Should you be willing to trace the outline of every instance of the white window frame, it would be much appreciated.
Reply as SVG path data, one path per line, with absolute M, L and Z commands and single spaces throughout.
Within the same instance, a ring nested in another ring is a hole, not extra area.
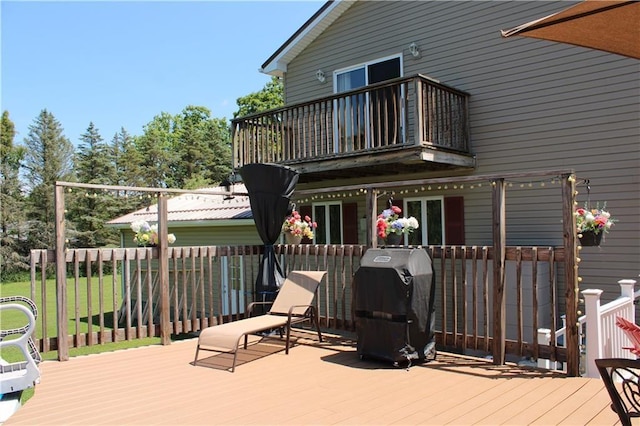
M 420 227 L 413 232 L 420 232 L 422 237 L 423 245 L 429 245 L 428 236 L 427 202 L 435 200 L 440 201 L 441 209 L 441 214 L 442 240 L 443 244 L 446 240 L 445 215 L 444 196 L 428 196 L 426 197 L 414 197 L 403 199 L 403 212 L 405 215 L 408 210 L 408 203 L 419 201 L 420 203 L 421 217 L 416 219 L 418 220 Z M 408 237 L 405 234 L 405 244 Z
M 379 58 L 354 65 L 334 70 L 332 79 L 333 81 L 333 91 L 335 95 L 343 92 L 338 92 L 338 75 L 359 69 L 364 68 L 365 87 L 369 85 L 368 71 L 368 67 L 375 64 L 397 58 L 399 59 L 400 77 L 404 77 L 404 70 L 403 55 L 401 51 L 400 53 Z M 370 148 L 371 144 L 369 108 L 370 98 L 369 93 L 366 93 L 365 100 L 365 144 L 366 148 Z M 339 153 L 340 149 L 339 130 L 337 116 L 334 116 L 333 124 L 334 138 L 334 153 Z M 338 111 L 338 100 L 333 100 L 333 107 L 334 111 Z M 405 110 L 404 112 L 404 101 L 402 104 L 401 119 L 404 123 Z M 402 89 L 401 96 L 404 100 L 406 95 Z M 407 140 L 403 128 L 403 140 Z
M 328 225 L 325 230 L 325 241 L 327 241 L 327 244 L 340 244 L 344 241 L 343 228 L 343 210 L 342 201 L 328 201 L 324 202 L 318 202 L 312 203 L 312 220 L 317 223 L 316 212 L 316 207 L 324 206 L 325 212 L 325 217 Z M 339 228 L 340 232 L 340 243 L 330 243 L 330 230 L 332 225 L 330 222 L 330 216 L 329 212 L 330 206 L 338 206 L 340 214 Z M 318 230 L 316 227 L 314 234 L 313 242 L 316 243 L 316 239 Z

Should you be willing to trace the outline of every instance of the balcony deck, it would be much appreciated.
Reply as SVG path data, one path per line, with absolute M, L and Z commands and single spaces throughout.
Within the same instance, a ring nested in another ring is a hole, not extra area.
M 73 358 L 66 362 L 47 361 L 41 365 L 42 379 L 32 399 L 7 421 L 5 425 L 172 424 L 190 425 L 201 424 L 335 424 L 358 425 L 472 424 L 611 425 L 618 423 L 617 415 L 609 408 L 610 401 L 602 382 L 596 379 L 565 377 L 558 373 L 522 368 L 512 365 L 496 366 L 485 360 L 439 352 L 436 361 L 412 366 L 409 370 L 371 361 L 361 361 L 357 355 L 354 340 L 327 334 L 324 344 L 317 342 L 307 332 L 296 331 L 297 343 L 286 356 L 281 341 L 270 339 L 257 342 L 241 353 L 235 374 L 225 371 L 231 361 L 228 355 L 202 354 L 202 365 L 192 366 L 196 343 L 194 339 L 175 342 L 168 346 L 154 346 Z
M 355 177 L 371 177 L 406 173 L 455 171 L 468 172 L 476 168 L 476 160 L 471 151 L 468 111 L 469 94 L 422 75 L 415 75 L 386 81 L 357 89 L 238 118 L 232 120 L 233 136 L 233 165 L 236 170 L 250 163 L 274 163 L 290 166 L 300 173 L 299 182 L 304 183 Z

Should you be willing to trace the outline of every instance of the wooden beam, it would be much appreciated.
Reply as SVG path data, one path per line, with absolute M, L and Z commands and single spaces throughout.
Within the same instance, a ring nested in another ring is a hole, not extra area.
M 170 304 L 168 252 L 169 248 L 168 237 L 168 216 L 167 197 L 159 192 L 158 200 L 158 276 L 160 287 L 160 330 L 161 344 L 165 345 L 169 345 L 171 341 Z
M 56 184 L 54 197 L 55 208 L 56 262 L 56 298 L 57 320 L 57 334 L 59 338 L 58 357 L 58 361 L 67 361 L 69 358 L 68 329 L 68 325 L 66 281 L 66 272 L 65 249 L 66 242 L 65 235 L 65 218 L 64 211 L 65 207 L 64 194 L 64 187 Z
M 368 224 L 366 238 L 366 243 L 368 247 L 376 248 L 377 246 L 376 220 L 377 216 L 377 197 L 378 191 L 372 187 L 367 187 L 366 194 L 366 223 Z
M 504 179 L 497 179 L 492 182 L 493 240 L 494 255 L 493 260 L 493 309 L 494 313 L 493 334 L 493 363 L 496 365 L 503 365 L 505 361 L 506 319 L 505 265 L 506 241 L 506 226 L 505 219 L 506 215 L 505 202 L 505 190 L 506 188 Z
M 500 179 L 504 180 L 550 176 L 561 176 L 568 173 L 573 174 L 573 170 L 562 169 L 564 170 L 554 170 L 518 173 L 509 173 L 484 175 L 461 176 L 441 178 L 433 178 L 409 180 L 397 181 L 387 181 L 374 183 L 375 189 L 395 188 L 409 186 L 416 186 L 440 184 L 459 183 L 490 182 Z M 354 185 L 337 186 L 325 188 L 317 188 L 301 190 L 295 190 L 294 195 L 298 196 L 320 194 L 331 193 L 339 191 L 357 191 L 365 188 L 368 184 L 358 184 Z
M 578 301 L 579 286 L 576 238 L 576 219 L 573 212 L 576 204 L 575 175 L 571 174 L 566 174 L 562 176 L 562 191 L 563 231 L 565 256 L 564 263 L 566 290 L 565 294 L 566 308 L 566 336 L 567 358 L 567 375 L 576 377 L 580 375 L 579 368 L 580 353 L 579 346 Z

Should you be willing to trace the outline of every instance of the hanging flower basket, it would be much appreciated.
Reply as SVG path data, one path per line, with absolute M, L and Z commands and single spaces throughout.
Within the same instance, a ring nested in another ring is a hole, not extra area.
M 578 235 L 580 242 L 581 246 L 600 246 L 602 238 L 603 232 L 595 233 L 594 231 L 586 230 L 588 231 L 583 231 Z
M 286 244 L 294 245 L 296 244 L 300 244 L 302 240 L 302 235 L 294 235 L 290 233 L 286 232 L 288 233 L 284 233 L 285 239 Z
M 385 240 L 385 245 L 391 246 L 395 246 L 402 245 L 403 243 L 403 234 L 391 233 L 385 237 L 384 242 Z
M 577 235 L 580 241 L 581 246 L 599 246 L 601 242 L 603 234 L 608 232 L 615 221 L 607 210 L 605 204 L 601 209 L 598 204 L 596 208 L 589 208 L 587 203 L 585 207 L 576 209 L 574 213 L 576 220 L 577 230 Z
M 376 223 L 377 236 L 384 240 L 384 244 L 387 246 L 396 246 L 403 245 L 404 241 L 404 235 L 409 234 L 419 227 L 418 221 L 413 217 L 400 217 L 402 211 L 399 207 L 392 205 L 391 200 L 389 201 L 390 207 L 384 210 L 378 215 Z
M 317 228 L 317 223 L 312 221 L 310 217 L 306 216 L 303 218 L 296 210 L 292 210 L 291 214 L 285 218 L 285 220 L 282 226 L 282 232 L 284 235 L 286 244 L 300 244 L 303 237 L 311 240 L 314 238 L 314 234 L 313 230 Z

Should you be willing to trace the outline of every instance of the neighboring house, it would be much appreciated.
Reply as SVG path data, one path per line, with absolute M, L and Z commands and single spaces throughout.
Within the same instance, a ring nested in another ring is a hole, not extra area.
M 402 182 L 414 179 L 463 177 L 549 170 L 576 170 L 579 203 L 604 204 L 617 221 L 601 247 L 585 247 L 580 254 L 581 288 L 604 288 L 611 297 L 618 295 L 617 280 L 638 277 L 640 261 L 640 61 L 595 50 L 528 38 L 502 39 L 500 31 L 561 10 L 573 4 L 565 1 L 335 1 L 327 2 L 261 66 L 263 73 L 283 77 L 286 107 L 234 120 L 233 166 L 236 170 L 248 163 L 269 162 L 289 165 L 301 173 L 297 191 L 355 185 L 372 186 L 381 182 L 398 182 L 397 190 L 378 199 L 382 206 L 391 195 L 407 214 L 419 218 L 421 226 L 406 242 L 427 245 L 492 245 L 491 183 L 408 187 Z M 561 199 L 556 179 L 526 178 L 511 182 L 506 196 L 508 246 L 563 246 Z M 366 199 L 362 191 L 337 191 L 333 194 L 298 197 L 298 208 L 318 222 L 315 243 L 366 244 Z
M 236 196 L 232 198 L 227 198 L 222 195 L 184 194 L 169 198 L 167 202 L 168 212 L 168 231 L 176 236 L 175 246 L 244 245 L 257 245 L 262 244 L 253 220 L 248 196 Z M 134 234 L 130 227 L 131 223 L 137 220 L 144 220 L 150 223 L 157 223 L 157 203 L 150 206 L 109 221 L 108 225 L 121 230 L 121 247 L 132 247 L 136 245 L 133 240 Z M 232 190 L 239 193 L 247 193 L 243 184 L 236 184 Z M 225 191 L 224 187 L 217 187 L 198 190 L 220 192 Z

